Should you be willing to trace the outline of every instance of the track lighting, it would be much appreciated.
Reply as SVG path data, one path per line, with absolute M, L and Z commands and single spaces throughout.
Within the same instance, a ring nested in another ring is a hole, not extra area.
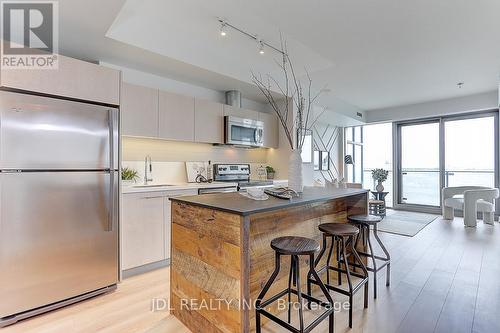
M 264 48 L 264 44 L 259 38 L 258 40 L 259 54 L 263 54 L 265 53 Z
M 235 31 L 240 33 L 258 42 L 258 50 L 261 55 L 265 53 L 265 48 L 273 50 L 283 55 L 285 55 L 283 51 L 276 47 L 260 39 L 258 35 L 250 33 L 236 26 L 231 24 L 224 19 L 218 18 L 219 23 L 221 24 L 220 31 L 221 36 L 227 36 L 227 29 L 230 28 Z
M 227 35 L 226 30 L 226 24 L 223 20 L 223 22 L 221 22 L 220 34 L 221 36 L 225 36 Z

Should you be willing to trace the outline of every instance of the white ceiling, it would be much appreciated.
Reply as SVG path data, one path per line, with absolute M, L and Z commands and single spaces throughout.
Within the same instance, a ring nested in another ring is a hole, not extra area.
M 274 44 L 279 44 L 280 30 L 289 43 L 289 52 L 298 70 L 303 74 L 305 66 L 311 74 L 316 90 L 326 84 L 333 90 L 322 98 L 321 103 L 332 108 L 359 108 L 367 110 L 455 97 L 496 90 L 500 70 L 500 0 L 412 0 L 307 0 L 181 0 L 105 0 L 62 0 L 60 4 L 61 19 L 60 46 L 64 53 L 82 58 L 95 59 L 127 66 L 221 90 L 240 89 L 249 98 L 262 99 L 251 83 L 250 71 L 275 74 L 276 66 L 273 62 L 277 55 L 269 50 L 263 56 L 258 54 L 255 42 L 230 30 L 226 39 L 219 35 L 217 17 L 222 17 Z M 466 84 L 460 89 L 455 85 L 462 80 Z

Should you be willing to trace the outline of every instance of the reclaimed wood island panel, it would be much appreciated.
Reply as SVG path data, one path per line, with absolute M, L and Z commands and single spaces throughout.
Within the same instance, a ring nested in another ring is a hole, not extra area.
M 274 269 L 274 252 L 269 245 L 273 238 L 288 235 L 308 237 L 316 239 L 321 243 L 322 237 L 317 227 L 322 223 L 346 223 L 348 215 L 367 213 L 367 190 L 359 189 L 340 189 L 306 188 L 300 198 L 295 198 L 289 201 L 274 198 L 264 201 L 255 201 L 242 196 L 238 193 L 223 193 L 184 197 L 172 198 L 172 228 L 171 287 L 170 296 L 172 313 L 194 333 L 231 332 L 255 332 L 255 313 L 253 305 L 260 291 Z M 286 287 L 288 276 L 289 264 L 288 260 L 282 260 L 281 272 L 267 296 L 270 296 Z M 306 269 L 301 269 L 301 276 L 305 289 L 305 280 Z M 305 257 L 300 265 L 308 264 Z

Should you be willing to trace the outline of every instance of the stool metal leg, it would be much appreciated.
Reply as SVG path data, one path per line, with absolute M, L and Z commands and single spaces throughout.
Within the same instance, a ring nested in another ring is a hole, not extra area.
M 318 274 L 315 269 L 316 264 L 315 263 L 313 264 L 314 255 L 310 255 L 310 265 L 309 272 L 308 276 L 313 276 L 318 285 L 325 296 L 327 300 L 327 302 L 331 305 L 332 309 L 334 305 L 333 299 L 329 293 L 329 292 L 321 280 Z M 334 333 L 334 312 L 333 310 L 329 316 L 329 333 Z M 308 285 L 310 285 L 309 282 Z
M 373 265 L 374 287 L 374 297 L 376 300 L 377 296 L 377 266 L 375 256 L 370 238 L 369 227 L 370 226 L 365 226 L 366 229 L 367 227 L 367 239 L 369 247 Z
M 343 237 L 339 237 L 339 239 L 341 243 L 342 252 L 344 265 L 346 272 L 349 289 L 350 293 L 349 298 L 349 327 L 352 328 L 352 321 L 353 309 L 352 311 L 353 305 L 352 307 L 353 301 L 353 290 L 352 285 L 351 276 L 347 259 L 345 242 L 345 238 Z
M 299 306 L 299 316 L 300 328 L 300 332 L 304 332 L 303 304 L 300 279 L 300 274 L 299 261 L 298 257 L 294 255 L 294 260 L 294 275 L 295 277 L 297 294 Z
M 263 298 L 270 288 L 272 284 L 275 280 L 280 270 L 280 254 L 276 252 L 275 259 L 275 269 L 271 276 L 260 293 L 257 299 L 255 305 L 257 310 L 259 308 Z M 261 333 L 260 317 L 260 313 L 256 310 L 256 333 Z
M 294 259 L 292 255 L 290 258 L 290 266 L 288 284 L 288 315 L 287 320 L 289 324 L 291 321 L 291 292 L 292 278 L 294 270 Z
M 329 267 L 330 265 L 331 259 L 333 252 L 333 248 L 334 240 L 332 236 L 331 242 L 332 242 L 330 247 L 327 259 L 327 264 L 326 262 L 327 267 Z M 329 269 L 327 268 L 327 273 L 326 271 L 327 277 L 327 284 L 330 284 L 330 276 Z
M 351 242 L 351 250 L 356 260 L 360 263 L 361 267 L 361 269 L 366 277 L 366 282 L 364 286 L 364 308 L 368 308 L 368 302 L 369 282 L 369 276 L 368 271 L 365 265 L 362 261 L 354 246 L 354 243 Z
M 378 235 L 378 230 L 377 225 L 375 225 L 373 231 L 374 236 L 385 255 L 388 261 L 387 267 L 386 280 L 386 286 L 390 286 L 390 255 L 389 253 L 383 244 Z

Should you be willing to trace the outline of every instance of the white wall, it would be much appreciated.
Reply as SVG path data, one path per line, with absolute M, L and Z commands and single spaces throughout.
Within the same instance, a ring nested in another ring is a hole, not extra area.
M 225 92 L 191 84 L 148 73 L 108 63 L 102 62 L 100 64 L 104 66 L 120 70 L 122 71 L 122 78 L 124 82 L 155 88 L 183 95 L 196 97 L 220 103 L 225 103 Z M 266 112 L 268 111 L 267 104 L 243 98 L 242 99 L 242 107 L 245 108 L 258 111 Z
M 407 120 L 453 114 L 470 112 L 484 110 L 493 109 L 498 107 L 498 91 L 493 91 L 484 93 L 449 99 L 403 106 L 366 111 L 366 119 L 367 123 Z

